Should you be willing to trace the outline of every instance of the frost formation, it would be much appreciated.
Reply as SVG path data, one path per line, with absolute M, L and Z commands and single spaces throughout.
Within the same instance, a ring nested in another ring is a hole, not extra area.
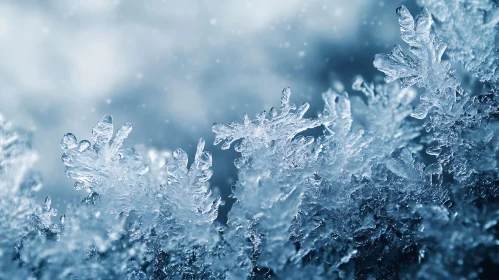
M 60 216 L 48 196 L 44 203 L 38 203 L 32 194 L 41 188 L 40 178 L 31 168 L 37 157 L 30 145 L 30 133 L 15 128 L 0 116 L 0 279 L 372 279 L 468 279 L 489 277 L 498 264 L 499 225 L 498 150 L 497 49 L 493 40 L 482 40 L 480 36 L 495 36 L 498 14 L 495 2 L 463 0 L 455 1 L 420 0 L 433 11 L 437 23 L 434 35 L 432 15 L 423 7 L 415 19 L 404 5 L 397 9 L 402 40 L 409 46 L 408 52 L 396 44 L 391 53 L 375 55 L 374 66 L 386 74 L 385 83 L 356 77 L 350 93 L 329 89 L 323 93 L 324 109 L 316 118 L 305 117 L 310 105 L 306 103 L 298 107 L 290 102 L 291 89 L 284 88 L 280 108 L 262 112 L 253 119 L 245 114 L 241 123 L 214 124 L 215 144 L 226 150 L 233 146 L 239 157 L 233 161 L 238 170 L 238 179 L 232 190 L 233 203 L 226 225 L 216 221 L 221 200 L 210 191 L 212 157 L 201 138 L 192 162 L 189 166 L 187 153 L 180 149 L 172 153 L 124 146 L 125 141 L 132 129 L 132 124 L 125 124 L 114 134 L 113 117 L 105 115 L 93 129 L 91 142 L 67 133 L 61 141 L 62 161 L 76 189 L 88 192 L 79 203 L 68 203 L 66 213 Z M 451 60 L 459 62 L 488 86 L 474 94 L 461 84 L 450 62 L 442 58 L 448 45 Z M 305 136 L 319 126 L 323 132 L 315 136 Z M 424 91 L 419 95 L 413 84 Z M 461 36 L 470 39 L 463 43 Z

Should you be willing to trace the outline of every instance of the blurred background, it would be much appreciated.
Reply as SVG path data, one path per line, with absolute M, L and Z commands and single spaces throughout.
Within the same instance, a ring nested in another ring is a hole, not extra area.
M 199 136 L 208 140 L 206 150 L 213 152 L 214 174 L 211 183 L 229 203 L 230 186 L 238 179 L 232 161 L 237 157 L 234 151 L 223 151 L 213 145 L 212 123 L 241 121 L 244 113 L 252 115 L 279 105 L 281 89 L 288 86 L 292 88 L 292 101 L 296 104 L 311 103 L 310 117 L 323 108 L 321 94 L 340 79 L 348 90 L 355 75 L 359 74 L 370 80 L 379 73 L 371 66 L 375 53 L 389 52 L 394 44 L 400 42 L 396 9 L 402 3 L 415 13 L 418 9 L 414 0 L 275 0 L 206 1 L 188 0 L 86 0 L 0 1 L 0 51 L 3 55 L 0 61 L 0 113 L 17 125 L 34 130 L 34 148 L 39 152 L 40 158 L 35 168 L 41 172 L 44 179 L 44 187 L 39 193 L 39 200 L 50 194 L 57 207 L 64 208 L 62 201 L 85 197 L 86 193 L 74 190 L 72 181 L 66 178 L 61 160 L 60 140 L 65 133 L 72 132 L 79 140 L 91 139 L 91 129 L 105 113 L 112 115 L 116 127 L 128 121 L 135 126 L 126 146 L 142 144 L 159 149 L 185 149 L 192 159 Z

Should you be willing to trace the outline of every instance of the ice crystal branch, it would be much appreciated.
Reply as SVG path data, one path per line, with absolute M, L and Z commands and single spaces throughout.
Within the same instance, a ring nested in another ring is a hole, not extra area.
M 425 150 L 428 154 L 438 157 L 439 163 L 448 167 L 447 172 L 452 173 L 457 180 L 467 180 L 472 174 L 484 171 L 476 168 L 481 165 L 471 164 L 470 159 L 476 157 L 472 155 L 482 149 L 489 149 L 490 145 L 466 136 L 462 131 L 473 130 L 487 130 L 492 128 L 487 128 L 493 109 L 493 101 L 486 104 L 479 104 L 481 99 L 475 97 L 471 98 L 469 94 L 462 89 L 453 75 L 448 62 L 442 62 L 440 58 L 446 47 L 431 34 L 429 29 L 431 18 L 425 7 L 415 21 L 403 5 L 397 11 L 401 28 L 402 38 L 411 46 L 411 51 L 417 59 L 414 63 L 423 67 L 416 71 L 423 74 L 423 78 L 419 79 L 417 85 L 425 88 L 426 92 L 420 96 L 421 101 L 411 115 L 416 118 L 423 119 L 433 108 L 432 115 L 424 124 L 426 131 L 433 133 L 433 143 Z M 405 66 L 398 63 L 392 54 L 386 55 L 382 54 L 375 57 L 374 65 L 381 71 L 387 73 L 388 77 L 403 77 Z M 477 106 L 481 108 L 481 114 L 469 113 Z
M 243 124 L 233 123 L 228 126 L 216 124 L 212 127 L 216 137 L 215 144 L 226 141 L 222 149 L 227 149 L 234 140 L 242 138 L 242 142 L 237 145 L 235 150 L 241 153 L 242 158 L 235 162 L 240 171 L 238 182 L 234 188 L 233 196 L 237 199 L 229 215 L 228 228 L 225 237 L 234 249 L 228 262 L 230 271 L 229 278 L 242 277 L 249 274 L 256 277 L 261 268 L 270 268 L 276 273 L 281 272 L 295 251 L 294 247 L 290 240 L 290 229 L 293 219 L 298 213 L 302 195 L 313 172 L 311 165 L 317 159 L 318 153 L 313 137 L 296 136 L 300 132 L 321 125 L 319 120 L 302 118 L 309 106 L 305 103 L 295 111 L 295 106 L 289 103 L 290 89 L 286 88 L 282 91 L 281 106 L 281 114 L 278 115 L 274 108 L 270 110 L 270 119 L 265 119 L 265 112 L 257 116 L 256 120 L 251 122 L 246 115 Z M 336 111 L 330 110 L 329 115 L 322 117 L 325 122 L 332 122 L 337 115 Z M 245 164 L 250 158 L 252 164 Z
M 26 173 L 29 171 L 38 158 L 37 153 L 31 149 L 31 137 L 28 132 L 18 129 L 13 128 L 12 124 L 1 115 L 0 116 L 0 189 L 3 194 L 10 193 L 16 193 L 21 191 L 22 183 L 25 178 Z M 34 182 L 28 187 L 33 187 L 38 190 L 42 186 Z
M 64 152 L 62 158 L 68 177 L 76 181 L 75 188 L 87 190 L 90 194 L 80 203 L 67 203 L 66 214 L 56 221 L 57 212 L 49 196 L 39 205 L 31 194 L 42 186 L 39 176 L 30 170 L 37 156 L 30 145 L 30 133 L 14 128 L 0 116 L 0 279 L 363 279 L 385 279 L 486 278 L 497 265 L 497 248 L 499 232 L 499 180 L 497 160 L 499 156 L 499 98 L 493 93 L 472 96 L 462 89 L 448 62 L 441 59 L 447 46 L 432 34 L 432 17 L 424 7 L 415 19 L 403 5 L 397 11 L 402 38 L 409 46 L 409 53 L 396 46 L 390 54 L 376 55 L 374 65 L 386 75 L 387 84 L 355 78 L 351 94 L 330 89 L 323 93 L 324 109 L 316 118 L 304 118 L 308 104 L 297 107 L 290 102 L 290 88 L 283 89 L 280 109 L 261 113 L 252 121 L 246 114 L 242 123 L 214 124 L 215 142 L 225 150 L 236 142 L 238 180 L 232 188 L 232 198 L 236 199 L 223 226 L 216 221 L 221 200 L 212 194 L 209 181 L 213 174 L 211 153 L 205 150 L 205 141 L 200 139 L 191 165 L 185 151 L 179 149 L 172 152 L 151 150 L 144 146 L 133 149 L 123 145 L 133 127 L 126 123 L 115 135 L 111 116 L 104 116 L 92 130 L 93 144 L 86 140 L 78 142 L 72 133 L 65 134 L 60 144 Z M 470 32 L 486 31 L 483 36 L 495 35 L 498 15 L 494 1 L 454 1 L 421 0 L 437 13 L 437 33 L 450 42 L 451 56 L 483 80 L 495 85 L 496 76 L 494 43 L 473 41 L 462 47 L 453 40 L 461 34 L 468 39 L 476 38 Z M 425 88 L 416 109 L 412 110 L 417 94 L 412 85 Z M 318 126 L 324 127 L 317 137 L 301 135 Z M 463 17 L 451 20 L 449 12 Z M 468 52 L 475 54 L 467 58 L 461 56 Z
M 236 164 L 238 167 L 242 166 L 254 152 L 262 148 L 269 148 L 273 145 L 279 146 L 283 146 L 287 143 L 297 134 L 308 129 L 319 126 L 320 121 L 308 119 L 303 117 L 309 107 L 309 103 L 304 103 L 298 108 L 293 104 L 289 100 L 291 92 L 290 88 L 285 88 L 282 92 L 280 114 L 278 114 L 276 109 L 272 108 L 269 113 L 270 119 L 266 119 L 266 112 L 264 111 L 256 116 L 253 121 L 245 114 L 243 123 L 232 123 L 229 125 L 213 124 L 212 131 L 216 134 L 215 145 L 223 142 L 222 149 L 229 149 L 233 142 L 241 139 L 240 143 L 236 145 L 235 150 L 241 153 L 242 157 Z
M 131 124 L 125 124 L 113 139 L 113 125 L 111 116 L 104 116 L 92 130 L 93 146 L 88 140 L 83 140 L 78 143 L 76 137 L 70 133 L 66 134 L 61 141 L 61 147 L 64 151 L 62 159 L 66 167 L 66 172 L 69 177 L 75 180 L 75 189 L 89 188 L 92 192 L 101 193 L 105 191 L 105 187 L 112 188 L 124 183 L 135 182 L 139 176 L 147 172 L 147 167 L 143 164 L 135 153 L 133 149 L 122 149 L 123 142 L 128 136 L 132 128 Z
M 497 24 L 499 21 L 499 9 L 495 1 L 453 0 L 418 0 L 420 4 L 426 6 L 431 11 L 436 20 L 436 34 L 448 43 L 449 48 L 447 52 L 452 60 L 463 64 L 466 69 L 474 74 L 482 81 L 486 81 L 496 85 L 499 81 L 499 70 L 497 66 L 499 62 L 499 56 L 497 42 Z
M 427 9 L 423 7 L 415 20 L 405 6 L 401 6 L 397 10 L 402 39 L 409 45 L 409 49 L 414 58 L 404 52 L 400 46 L 396 45 L 390 54 L 376 54 L 374 62 L 374 66 L 386 74 L 385 82 L 390 82 L 396 79 L 400 79 L 403 87 L 407 87 L 415 84 L 426 89 L 425 94 L 421 96 L 421 102 L 417 107 L 412 114 L 413 117 L 421 119 L 425 118 L 429 110 L 435 106 L 442 110 L 452 110 L 443 106 L 448 104 L 439 100 L 443 99 L 448 100 L 455 98 L 455 93 L 458 83 L 453 74 L 449 61 L 442 61 L 442 57 L 447 45 L 431 34 L 431 28 L 432 21 L 431 17 Z
M 164 200 L 165 207 L 168 207 L 176 219 L 180 219 L 182 224 L 187 225 L 191 224 L 196 227 L 210 225 L 216 219 L 219 205 L 221 204 L 220 198 L 210 199 L 212 193 L 207 182 L 211 177 L 213 173 L 211 169 L 212 161 L 211 153 L 204 151 L 205 141 L 201 138 L 198 143 L 194 161 L 188 169 L 188 158 L 186 153 L 182 149 L 177 149 L 173 154 L 172 161 L 166 164 L 167 178 L 166 184 L 162 185 L 161 190 L 161 194 Z
M 50 218 L 56 214 L 55 210 L 51 208 L 51 200 L 48 196 L 43 207 L 37 204 L 33 198 L 33 192 L 40 190 L 41 186 L 40 176 L 30 170 L 38 157 L 36 152 L 31 147 L 31 134 L 21 129 L 16 128 L 0 114 L 0 278 L 28 278 L 29 273 L 17 267 L 23 265 L 23 260 L 19 258 L 24 243 L 29 243 L 33 235 L 39 235 L 56 239 L 60 229 L 52 223 Z M 41 245 L 36 242 L 37 247 Z M 14 259 L 15 264 L 11 263 Z

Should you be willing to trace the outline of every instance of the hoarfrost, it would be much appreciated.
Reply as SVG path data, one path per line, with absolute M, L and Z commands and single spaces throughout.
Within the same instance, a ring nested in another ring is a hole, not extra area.
M 104 116 L 92 130 L 92 142 L 85 140 L 80 141 L 71 133 L 65 134 L 60 143 L 67 176 L 75 181 L 74 188 L 88 192 L 79 203 L 67 202 L 66 213 L 60 215 L 49 197 L 39 204 L 32 194 L 42 186 L 40 176 L 31 169 L 37 157 L 31 146 L 30 133 L 14 127 L 0 115 L 0 279 L 269 279 L 375 279 L 485 278 L 497 264 L 499 196 L 497 160 L 499 155 L 496 53 L 493 42 L 481 40 L 483 36 L 495 36 L 497 19 L 496 4 L 490 1 L 445 1 L 421 0 L 436 12 L 438 38 L 433 34 L 431 14 L 424 7 L 415 19 L 404 6 L 397 9 L 402 39 L 409 45 L 409 54 L 396 45 L 391 53 L 375 55 L 374 66 L 386 74 L 385 83 L 365 81 L 361 76 L 355 77 L 350 95 L 338 86 L 323 93 L 324 108 L 315 119 L 304 117 L 310 105 L 296 106 L 290 102 L 291 89 L 282 90 L 280 112 L 273 108 L 251 119 L 245 114 L 241 123 L 214 124 L 215 144 L 226 150 L 232 146 L 239 155 L 234 161 L 239 177 L 232 190 L 233 203 L 226 225 L 216 221 L 222 200 L 211 193 L 212 155 L 205 148 L 205 140 L 199 140 L 193 162 L 189 165 L 187 153 L 180 148 L 172 152 L 149 149 L 145 146 L 127 147 L 124 143 L 133 127 L 125 123 L 115 135 L 112 116 Z M 475 96 L 462 88 L 449 62 L 442 59 L 447 43 L 450 47 L 450 58 L 460 62 L 475 75 L 493 86 Z M 315 136 L 304 136 L 318 126 L 323 132 Z M 419 100 L 413 85 L 424 88 Z M 464 57 L 469 51 L 476 55 Z

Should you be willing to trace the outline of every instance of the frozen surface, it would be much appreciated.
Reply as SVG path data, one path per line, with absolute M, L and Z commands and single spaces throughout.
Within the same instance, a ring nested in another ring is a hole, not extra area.
M 371 82 L 356 75 L 350 88 L 336 80 L 322 93 L 323 109 L 315 115 L 309 112 L 310 104 L 294 105 L 290 87 L 282 89 L 280 106 L 258 114 L 254 117 L 244 114 L 240 122 L 213 124 L 214 144 L 225 150 L 234 149 L 237 180 L 232 186 L 231 198 L 235 200 L 224 220 L 220 210 L 224 203 L 211 183 L 213 158 L 203 139 L 199 139 L 190 164 L 188 153 L 180 148 L 172 152 L 127 143 L 133 125 L 126 123 L 116 131 L 110 114 L 103 116 L 92 129 L 92 141 L 80 140 L 72 133 L 64 134 L 60 143 L 66 174 L 81 195 L 80 201 L 66 201 L 64 214 L 59 212 L 49 196 L 42 203 L 33 198 L 42 185 L 41 176 L 32 168 L 38 156 L 31 146 L 31 134 L 0 117 L 0 279 L 373 279 L 471 279 L 492 277 L 499 263 L 498 107 L 495 42 L 481 40 L 481 34 L 495 34 L 497 7 L 493 1 L 422 1 L 430 8 L 423 7 L 415 17 L 403 5 L 396 10 L 402 39 L 408 46 L 408 50 L 397 44 L 390 53 L 375 55 L 374 66 L 385 74 L 385 83 L 376 78 Z M 470 72 L 463 77 L 476 76 L 485 85 L 472 93 L 444 55 L 450 45 L 450 59 L 463 65 Z M 470 59 L 460 56 L 471 51 L 478 53 Z M 464 15 L 458 19 L 450 18 L 448 12 Z M 460 43 L 455 42 L 457 34 L 464 37 Z

